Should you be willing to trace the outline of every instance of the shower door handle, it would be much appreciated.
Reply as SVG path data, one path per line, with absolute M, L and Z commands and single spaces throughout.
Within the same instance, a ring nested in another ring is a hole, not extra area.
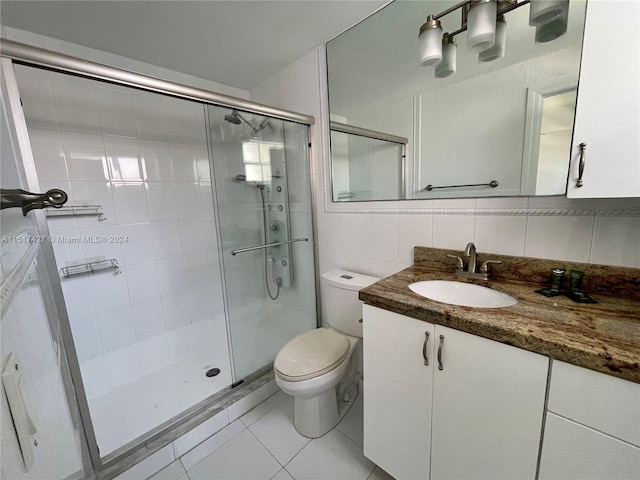
M 278 242 L 255 246 L 234 250 L 229 253 L 233 256 L 239 253 L 243 253 L 245 252 L 277 246 L 303 241 L 308 241 L 308 238 L 297 238 L 299 239 L 290 240 L 286 241 Z
M 41 194 L 29 192 L 21 189 L 0 189 L 0 209 L 11 208 L 17 207 L 22 209 L 23 215 L 26 216 L 29 211 L 35 209 L 42 209 L 47 207 L 60 208 L 68 199 L 68 195 L 63 191 L 59 189 L 53 189 Z

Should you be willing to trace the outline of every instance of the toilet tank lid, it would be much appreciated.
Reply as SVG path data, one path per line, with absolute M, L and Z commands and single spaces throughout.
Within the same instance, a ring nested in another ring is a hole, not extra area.
M 322 279 L 322 282 L 337 287 L 350 290 L 359 290 L 373 284 L 380 280 L 380 278 L 339 269 L 335 269 L 321 275 Z

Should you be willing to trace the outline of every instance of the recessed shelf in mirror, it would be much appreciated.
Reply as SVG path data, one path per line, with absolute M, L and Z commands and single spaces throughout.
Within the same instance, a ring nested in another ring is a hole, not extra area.
M 466 31 L 457 34 L 457 62 L 455 74 L 437 79 L 434 66 L 421 67 L 417 34 L 427 15 L 445 11 L 459 3 L 454 1 L 408 1 L 396 0 L 326 44 L 330 117 L 353 126 L 407 138 L 404 186 L 395 197 L 373 195 L 362 200 L 383 200 L 548 195 L 565 194 L 571 147 L 571 135 L 556 135 L 551 146 L 541 137 L 546 131 L 546 98 L 575 90 L 578 82 L 586 1 L 570 0 L 566 33 L 551 42 L 536 43 L 536 28 L 529 26 L 529 5 L 520 0 L 520 6 L 504 14 L 507 26 L 504 57 L 490 62 L 479 62 L 479 56 L 466 50 Z M 332 141 L 332 183 L 335 191 L 326 193 L 336 201 L 360 201 L 357 196 L 337 199 L 338 193 L 354 191 L 348 184 L 357 177 L 341 177 L 340 161 L 344 165 L 349 160 Z M 453 32 L 460 29 L 460 15 L 454 12 L 440 18 L 443 32 Z M 572 105 L 563 102 L 563 130 L 572 130 L 575 96 L 568 95 Z M 426 190 L 425 186 L 486 184 L 494 178 L 500 182 L 496 187 L 447 188 Z M 553 150 L 553 161 L 547 161 L 546 152 Z

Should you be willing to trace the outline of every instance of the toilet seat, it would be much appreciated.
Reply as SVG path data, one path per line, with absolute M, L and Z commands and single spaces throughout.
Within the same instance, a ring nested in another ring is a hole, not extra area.
M 277 374 L 285 380 L 293 382 L 306 380 L 320 376 L 334 369 L 341 364 L 349 352 L 350 343 L 347 337 L 331 329 L 319 328 L 297 336 L 288 342 L 280 351 L 274 360 L 274 368 Z

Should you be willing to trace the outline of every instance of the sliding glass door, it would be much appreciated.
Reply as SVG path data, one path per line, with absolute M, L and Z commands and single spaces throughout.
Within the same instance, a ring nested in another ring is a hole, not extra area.
M 308 126 L 221 107 L 209 106 L 208 111 L 210 141 L 221 242 L 220 248 L 225 282 L 232 356 L 236 381 L 271 364 L 279 349 L 292 337 L 316 326 L 315 285 L 308 150 Z

